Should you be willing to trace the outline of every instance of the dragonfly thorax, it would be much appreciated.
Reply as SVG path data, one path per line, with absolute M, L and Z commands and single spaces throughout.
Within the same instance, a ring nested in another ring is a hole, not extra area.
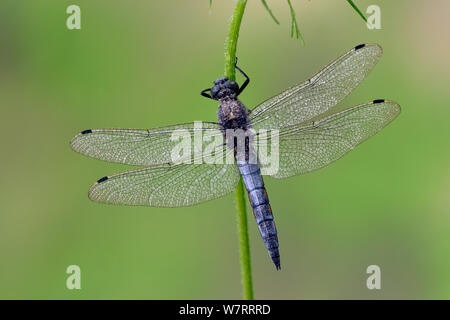
M 249 110 L 245 106 L 238 98 L 232 96 L 223 99 L 219 99 L 220 103 L 218 111 L 217 110 L 218 122 L 226 129 L 241 129 L 245 130 L 248 129 L 250 121 L 249 118 Z

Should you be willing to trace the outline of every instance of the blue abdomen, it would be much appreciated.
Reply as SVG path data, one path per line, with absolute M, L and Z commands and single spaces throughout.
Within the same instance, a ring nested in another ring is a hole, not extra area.
M 271 208 L 260 170 L 259 166 L 256 164 L 251 164 L 246 161 L 244 162 L 238 162 L 238 164 L 249 198 L 256 221 L 261 235 L 264 241 L 266 247 L 277 269 L 280 269 L 280 257 L 278 247 L 279 247 L 276 227 L 274 222 Z

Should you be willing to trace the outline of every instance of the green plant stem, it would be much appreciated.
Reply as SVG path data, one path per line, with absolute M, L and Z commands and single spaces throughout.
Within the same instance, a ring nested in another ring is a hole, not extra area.
M 276 17 L 275 17 L 273 13 L 269 7 L 266 1 L 265 0 L 261 0 L 262 3 L 265 8 L 268 12 L 270 16 L 271 16 L 275 23 L 279 25 L 280 24 Z
M 244 300 L 253 300 L 252 270 L 251 269 L 250 251 L 246 209 L 245 191 L 241 177 L 235 192 L 237 207 L 237 220 L 240 256 L 241 277 L 243 296 Z M 240 27 L 247 0 L 238 0 L 236 4 L 230 25 L 229 33 L 226 41 L 225 60 L 225 75 L 231 80 L 235 81 L 235 68 L 237 41 L 238 41 Z
M 352 7 L 359 15 L 366 23 L 367 21 L 367 19 L 357 6 L 356 6 L 352 0 L 347 0 L 347 1 Z
M 298 24 L 296 18 L 295 10 L 293 8 L 290 0 L 287 0 L 290 9 L 291 17 L 291 37 L 294 37 L 294 32 L 295 30 L 295 35 L 298 40 L 299 38 L 303 46 L 305 46 L 305 42 L 303 37 L 299 29 Z
M 250 253 L 247 219 L 246 210 L 245 193 L 245 189 L 241 178 L 239 183 L 235 192 L 237 207 L 237 219 L 238 231 L 240 254 L 241 278 L 243 297 L 246 300 L 254 300 L 253 293 L 252 275 Z
M 226 41 L 225 60 L 225 74 L 230 80 L 235 81 L 235 71 L 236 53 L 237 43 L 239 35 L 239 31 L 243 15 L 247 2 L 247 0 L 237 0 L 236 4 L 230 25 L 228 36 Z

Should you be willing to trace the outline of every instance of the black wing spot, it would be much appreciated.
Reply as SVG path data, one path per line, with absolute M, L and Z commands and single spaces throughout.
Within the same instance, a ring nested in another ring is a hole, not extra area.
M 105 181 L 109 178 L 106 176 L 102 178 L 97 181 L 97 183 L 100 183 Z
M 375 99 L 377 100 L 373 100 L 373 104 L 383 103 L 386 101 L 383 99 Z
M 358 50 L 366 46 L 365 44 L 361 44 L 359 45 L 358 45 L 353 49 Z
M 87 134 L 92 133 L 92 130 L 90 129 L 86 130 L 85 130 L 80 133 L 82 134 Z

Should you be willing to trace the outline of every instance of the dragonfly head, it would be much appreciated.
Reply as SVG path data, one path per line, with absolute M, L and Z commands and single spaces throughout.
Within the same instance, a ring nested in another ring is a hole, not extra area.
M 226 77 L 222 77 L 214 81 L 214 85 L 211 89 L 211 95 L 213 99 L 219 100 L 224 99 L 228 97 L 236 97 L 238 94 L 239 90 L 239 86 L 235 81 L 231 81 Z

